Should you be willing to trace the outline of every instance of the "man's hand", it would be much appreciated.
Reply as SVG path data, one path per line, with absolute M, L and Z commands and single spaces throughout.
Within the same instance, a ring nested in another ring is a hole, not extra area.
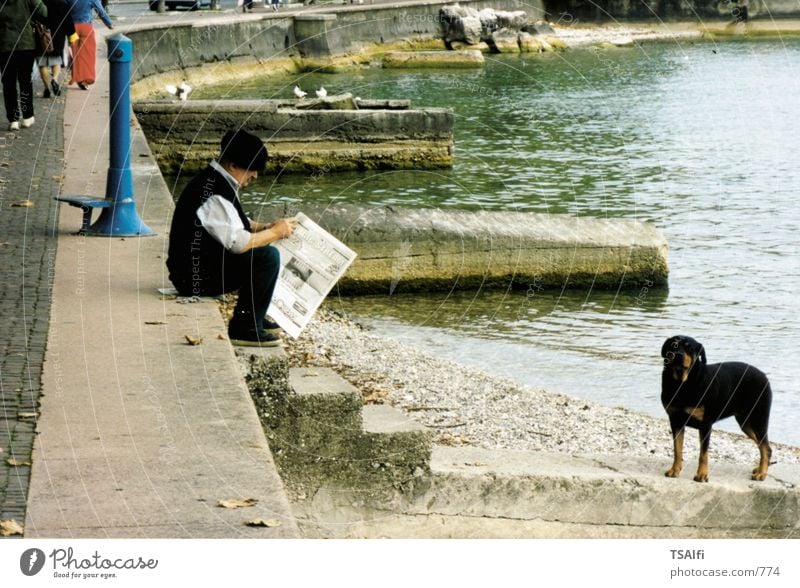
M 268 228 L 274 231 L 278 235 L 278 239 L 286 238 L 292 235 L 298 225 L 297 219 L 293 218 L 282 218 L 268 226 Z
M 267 225 L 259 223 L 251 222 L 252 233 L 249 241 L 242 252 L 245 252 L 257 247 L 268 245 L 274 242 L 291 236 L 298 225 L 297 219 L 293 218 L 284 218 Z

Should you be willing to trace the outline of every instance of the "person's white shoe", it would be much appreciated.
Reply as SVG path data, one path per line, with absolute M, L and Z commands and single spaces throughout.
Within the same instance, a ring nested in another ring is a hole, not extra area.
M 9 131 L 15 131 L 20 129 L 20 126 L 18 121 L 14 121 L 9 124 Z
M 35 122 L 35 118 L 33 116 L 29 118 L 24 118 L 22 121 L 22 126 L 23 128 L 27 128 L 31 127 L 34 123 Z

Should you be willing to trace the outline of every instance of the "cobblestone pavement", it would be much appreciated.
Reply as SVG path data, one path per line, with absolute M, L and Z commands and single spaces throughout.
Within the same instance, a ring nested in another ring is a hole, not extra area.
M 57 239 L 55 231 L 58 217 L 58 205 L 53 198 L 58 195 L 63 165 L 63 124 L 64 96 L 57 99 L 35 98 L 35 124 L 30 128 L 9 132 L 3 115 L 0 130 L 0 265 L 3 269 L 0 284 L 0 520 L 16 520 L 20 525 L 24 524 L 26 504 L 31 467 L 30 462 L 35 431 L 51 303 L 51 286 Z M 34 80 L 34 88 L 40 93 L 41 81 Z

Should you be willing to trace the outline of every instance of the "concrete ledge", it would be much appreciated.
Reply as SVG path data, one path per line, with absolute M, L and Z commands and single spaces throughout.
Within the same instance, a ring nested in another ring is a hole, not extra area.
M 367 108 L 351 110 L 331 109 L 324 105 L 317 108 L 305 108 L 309 100 L 289 102 L 285 100 L 152 101 L 135 103 L 133 108 L 161 167 L 185 174 L 201 168 L 218 155 L 220 138 L 228 129 L 244 127 L 264 140 L 270 152 L 269 166 L 272 171 L 379 169 L 434 168 L 450 167 L 453 163 L 453 132 L 454 116 L 451 109 L 441 108 L 411 109 L 392 104 L 388 109 Z
M 609 288 L 665 286 L 668 276 L 668 245 L 662 233 L 652 225 L 629 220 L 578 218 L 566 215 L 486 211 L 470 212 L 435 209 L 404 209 L 392 207 L 364 207 L 341 205 L 324 207 L 303 206 L 303 211 L 357 252 L 358 258 L 337 285 L 341 294 L 407 292 L 494 287 L 578 288 L 587 287 Z M 295 213 L 290 207 L 266 207 L 260 211 L 264 218 L 277 218 Z
M 483 55 L 479 50 L 466 50 L 462 51 L 419 51 L 407 52 L 395 51 L 384 54 L 382 64 L 383 68 L 478 68 L 483 66 L 485 62 Z

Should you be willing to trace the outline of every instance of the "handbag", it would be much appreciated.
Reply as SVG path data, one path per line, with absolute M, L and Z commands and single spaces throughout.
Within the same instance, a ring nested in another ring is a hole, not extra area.
M 44 24 L 40 22 L 34 21 L 33 25 L 42 54 L 51 54 L 55 53 L 53 42 L 52 34 L 49 28 Z

